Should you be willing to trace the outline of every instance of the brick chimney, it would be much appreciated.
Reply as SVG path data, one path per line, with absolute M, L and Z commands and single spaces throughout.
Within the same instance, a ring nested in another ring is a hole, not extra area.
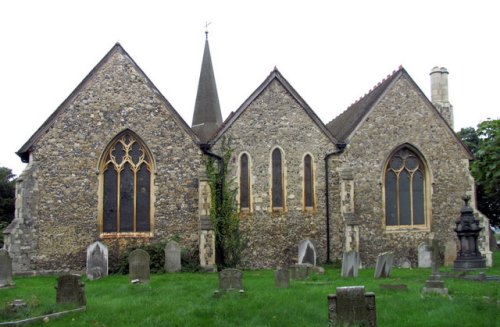
M 430 74 L 431 78 L 431 101 L 445 119 L 452 129 L 454 128 L 453 117 L 453 107 L 449 101 L 448 92 L 448 72 L 446 68 L 437 66 L 432 69 Z

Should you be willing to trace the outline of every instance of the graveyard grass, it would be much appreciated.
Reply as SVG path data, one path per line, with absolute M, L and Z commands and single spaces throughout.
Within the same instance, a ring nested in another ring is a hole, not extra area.
M 324 275 L 312 275 L 305 281 L 291 281 L 288 289 L 274 289 L 274 272 L 270 270 L 244 271 L 243 280 L 245 294 L 233 293 L 222 294 L 219 298 L 213 298 L 213 292 L 218 286 L 217 274 L 188 273 L 152 274 L 150 284 L 131 285 L 126 275 L 114 275 L 97 281 L 89 281 L 84 278 L 87 307 L 85 312 L 73 313 L 46 323 L 40 322 L 39 326 L 129 326 L 328 326 L 327 295 L 335 293 L 335 287 L 364 285 L 367 291 L 376 293 L 377 324 L 383 326 L 500 326 L 500 282 L 483 282 L 444 278 L 445 286 L 449 291 L 449 296 L 433 295 L 422 295 L 421 290 L 431 273 L 431 269 L 393 269 L 391 277 L 386 279 L 373 279 L 374 269 L 360 269 L 358 278 L 340 278 L 340 268 L 327 267 Z M 29 306 L 22 314 L 38 315 L 66 309 L 55 305 L 55 294 L 56 276 L 37 277 L 15 277 L 16 288 L 0 289 L 0 321 L 7 321 L 12 318 L 7 309 L 7 303 L 15 299 L 23 299 Z M 495 266 L 486 270 L 486 275 L 500 275 L 500 252 L 495 252 Z M 408 291 L 380 289 L 380 284 L 407 284 Z M 440 271 L 449 271 L 448 267 Z

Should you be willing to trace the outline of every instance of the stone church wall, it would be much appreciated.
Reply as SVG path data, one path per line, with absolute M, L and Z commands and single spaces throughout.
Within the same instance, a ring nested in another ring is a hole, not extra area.
M 240 228 L 243 240 L 242 266 L 249 268 L 268 268 L 287 263 L 297 257 L 298 245 L 301 240 L 309 238 L 315 242 L 319 262 L 324 262 L 326 253 L 325 208 L 325 181 L 324 158 L 327 153 L 336 150 L 335 146 L 318 127 L 311 118 L 287 91 L 279 81 L 274 80 L 239 116 L 223 136 L 230 140 L 230 146 L 233 150 L 231 161 L 231 174 L 229 178 L 233 178 L 235 187 L 238 185 L 238 174 L 239 158 L 242 153 L 248 153 L 250 160 L 251 209 L 247 211 L 240 211 Z M 283 152 L 286 205 L 284 211 L 271 211 L 271 151 L 278 146 Z M 314 167 L 315 209 L 305 209 L 303 205 L 303 157 L 307 153 L 313 157 Z M 220 154 L 221 137 L 214 147 L 212 152 Z M 330 178 L 334 184 L 336 179 Z
M 19 268 L 25 270 L 78 270 L 84 268 L 86 246 L 101 238 L 98 227 L 98 168 L 100 157 L 108 144 L 116 135 L 126 129 L 130 129 L 140 137 L 149 148 L 155 160 L 154 185 L 154 237 L 150 238 L 107 238 L 100 240 L 110 246 L 110 260 L 116 259 L 117 254 L 128 245 L 179 237 L 181 246 L 196 249 L 198 245 L 198 175 L 203 166 L 202 154 L 191 135 L 177 123 L 171 111 L 167 109 L 169 105 L 124 53 L 117 51 L 85 82 L 52 123 L 50 129 L 40 137 L 32 151 L 32 162 L 23 175 L 23 179 L 36 181 L 38 195 L 34 201 L 23 204 L 24 222 L 11 235 L 21 238 L 23 233 L 31 238 L 30 243 L 36 253 L 29 264 L 21 262 Z
M 445 241 L 455 239 L 454 224 L 463 205 L 462 197 L 472 192 L 467 156 L 463 149 L 447 128 L 445 124 L 416 87 L 403 76 L 387 92 L 354 134 L 343 154 L 344 164 L 337 169 L 349 169 L 354 174 L 354 213 L 359 222 L 359 248 L 363 265 L 374 265 L 378 253 L 394 250 L 397 263 L 407 257 L 416 266 L 418 243 L 427 242 L 432 237 Z M 430 228 L 423 230 L 406 228 L 399 230 L 389 231 L 384 226 L 385 219 L 383 205 L 384 163 L 393 150 L 404 143 L 410 144 L 421 152 L 428 164 L 427 172 L 431 174 L 430 190 L 431 194 L 431 207 Z

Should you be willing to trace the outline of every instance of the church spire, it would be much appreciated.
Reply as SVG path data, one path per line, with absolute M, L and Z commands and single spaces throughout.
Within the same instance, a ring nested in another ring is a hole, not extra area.
M 208 42 L 208 31 L 205 31 L 206 36 L 205 45 L 201 69 L 192 124 L 192 129 L 199 138 L 202 143 L 207 142 L 211 136 L 215 133 L 222 123 L 222 118 L 218 96 L 215 79 Z

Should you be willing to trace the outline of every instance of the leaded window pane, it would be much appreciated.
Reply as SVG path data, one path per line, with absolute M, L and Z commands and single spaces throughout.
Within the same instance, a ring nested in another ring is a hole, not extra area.
M 136 212 L 136 231 L 141 232 L 150 231 L 150 173 L 147 168 L 147 167 L 144 163 L 140 168 L 137 173 L 137 186 L 136 193 L 137 191 Z
M 423 175 L 420 171 L 416 171 L 413 177 L 413 223 L 419 225 L 424 224 L 424 183 Z
M 272 207 L 283 207 L 283 186 L 282 167 L 282 163 L 281 152 L 279 149 L 275 149 L 272 154 Z
M 312 159 L 310 155 L 306 155 L 304 159 L 304 178 L 305 206 L 308 207 L 313 207 L 313 182 L 312 163 Z
M 104 183 L 103 206 L 103 232 L 116 232 L 117 226 L 117 220 L 118 216 L 117 207 L 117 173 L 113 166 L 108 165 L 103 174 Z
M 386 225 L 397 225 L 398 223 L 397 197 L 397 177 L 395 173 L 391 171 L 389 171 L 386 176 L 385 185 L 385 191 L 386 199 L 385 197 L 386 209 Z
M 240 207 L 243 208 L 249 208 L 250 203 L 249 198 L 249 174 L 248 155 L 244 153 L 241 157 L 240 162 Z
M 133 231 L 134 219 L 134 174 L 131 168 L 129 163 L 126 163 L 123 169 L 120 174 L 120 232 L 129 232 Z

